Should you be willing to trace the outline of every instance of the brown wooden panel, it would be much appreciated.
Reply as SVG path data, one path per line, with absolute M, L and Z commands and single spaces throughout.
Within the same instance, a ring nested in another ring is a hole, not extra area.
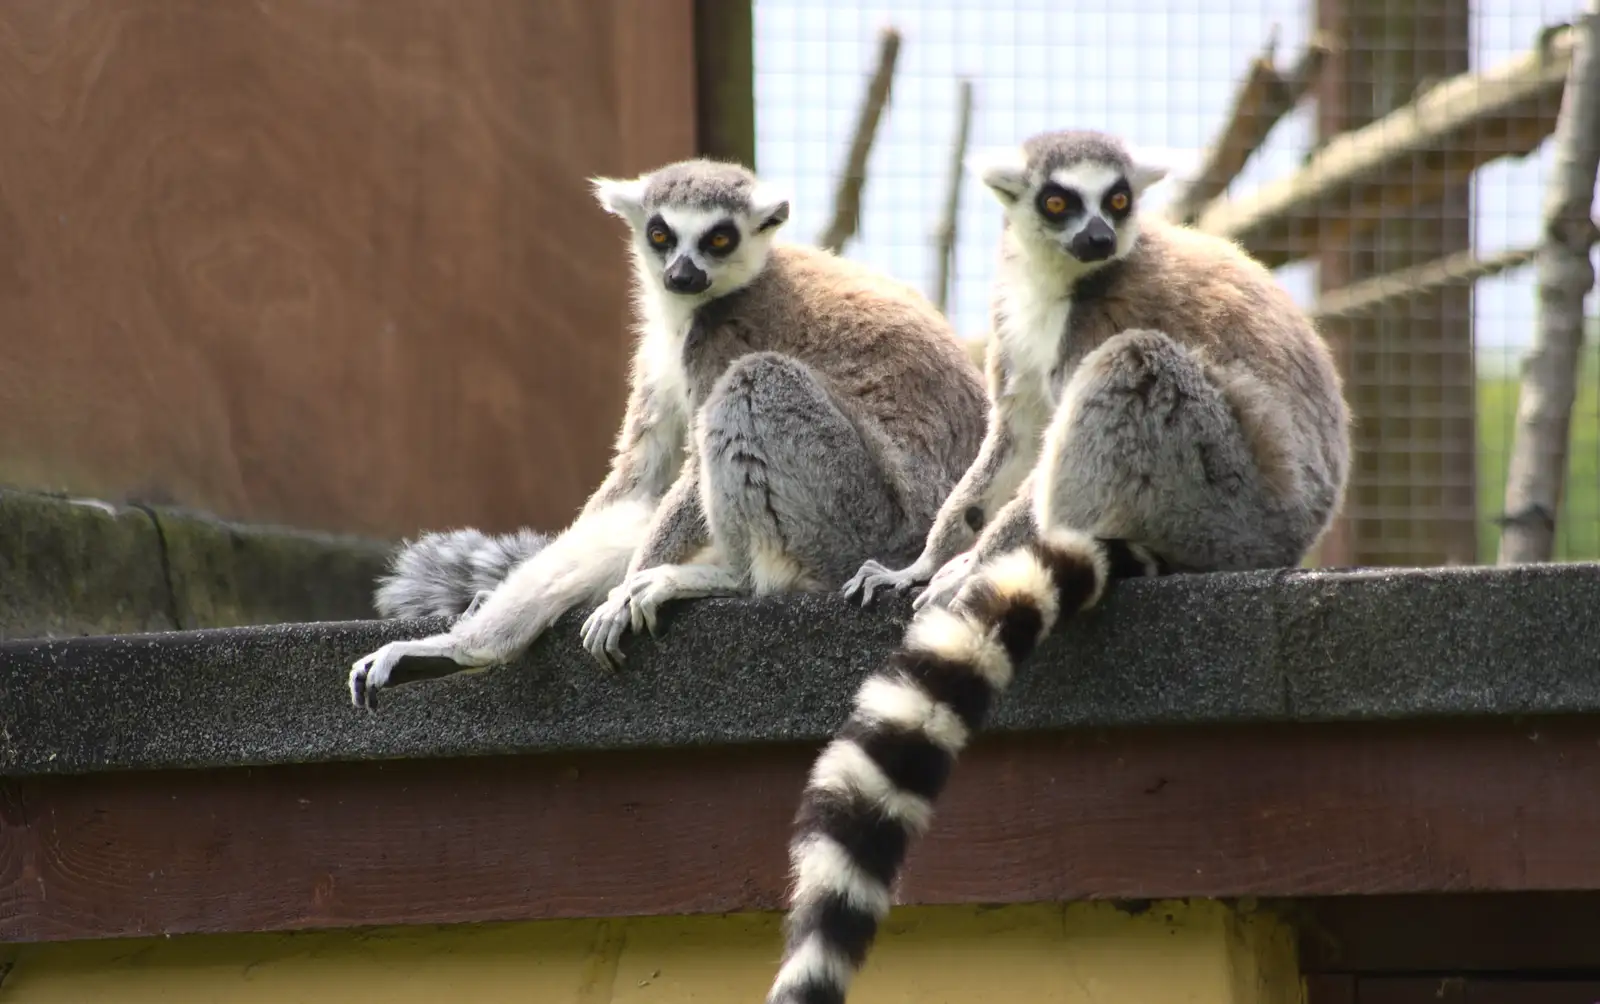
M 1468 1004 L 1465 981 L 1458 977 L 1434 977 L 1362 979 L 1357 981 L 1355 1004 Z
M 92 775 L 8 782 L 0 803 L 0 941 L 343 925 L 771 909 L 781 904 L 789 823 L 812 752 L 806 748 L 770 746 L 583 755 L 360 763 L 251 770 Z M 1600 888 L 1600 798 L 1600 720 L 1531 726 L 1494 723 L 1427 730 L 1342 727 L 991 737 L 974 749 L 957 773 L 932 835 L 913 854 L 902 896 L 906 902 L 1027 902 L 1091 897 L 1290 896 L 1407 891 Z
M 1520 978 L 1494 979 L 1467 978 L 1459 976 L 1397 978 L 1393 977 L 1363 978 L 1357 981 L 1353 1004 L 1592 1004 L 1600 999 L 1600 980 Z M 1308 1004 L 1324 1004 L 1317 997 L 1308 997 Z
M 1293 908 L 1301 933 L 1299 953 L 1302 968 L 1309 972 L 1487 972 L 1600 970 L 1600 891 L 1338 897 L 1303 901 Z
M 560 526 L 601 477 L 624 396 L 628 272 L 621 226 L 592 203 L 586 175 L 638 171 L 694 152 L 691 0 L 455 0 L 276 0 L 271 4 L 224 0 L 19 0 L 0 6 L 0 405 L 0 480 L 196 505 L 233 517 L 390 535 L 454 523 Z
M 1305 1004 L 1356 1004 L 1355 989 L 1355 978 L 1348 974 L 1310 974 L 1305 977 Z
M 1594 1004 L 1600 1000 L 1600 978 L 1591 977 L 1587 979 L 1561 980 L 1526 979 L 1520 980 L 1469 980 L 1466 985 L 1465 1004 Z
M 754 88 L 753 3 L 749 0 L 694 0 L 698 147 L 707 156 L 737 162 L 756 169 L 756 123 Z

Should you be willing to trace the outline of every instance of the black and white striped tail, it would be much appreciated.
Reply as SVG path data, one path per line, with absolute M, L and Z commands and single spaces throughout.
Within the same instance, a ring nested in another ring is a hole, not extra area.
M 479 592 L 495 589 L 517 565 L 541 551 L 551 541 L 547 535 L 528 528 L 494 536 L 471 528 L 426 533 L 413 542 L 406 542 L 392 557 L 388 573 L 380 579 L 374 598 L 375 607 L 382 618 L 437 616 L 458 616 L 467 610 Z
M 1119 540 L 1103 540 L 1070 530 L 1052 530 L 1033 542 L 987 562 L 976 570 L 949 607 L 920 609 L 888 663 L 863 681 L 847 722 L 815 762 L 803 796 L 790 849 L 793 877 L 783 962 L 767 998 L 768 1004 L 843 1004 L 851 980 L 862 965 L 881 921 L 890 909 L 893 885 L 911 841 L 925 832 L 957 756 L 982 725 L 994 700 L 1007 689 L 1014 672 L 1058 622 L 1097 604 L 1111 579 L 1165 574 L 1171 570 L 1142 547 Z

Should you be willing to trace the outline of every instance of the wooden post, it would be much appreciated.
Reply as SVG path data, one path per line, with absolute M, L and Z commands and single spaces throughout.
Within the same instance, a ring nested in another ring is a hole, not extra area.
M 700 155 L 740 163 L 755 170 L 756 139 L 754 104 L 753 17 L 751 0 L 694 0 L 694 49 L 696 88 L 697 145 Z
M 1317 560 L 1324 565 L 1428 565 L 1470 563 L 1476 560 L 1476 393 L 1470 285 L 1439 290 L 1363 317 L 1328 319 L 1322 328 L 1338 356 L 1355 417 L 1353 471 L 1343 511 L 1321 547 Z M 1404 105 L 1429 83 L 1469 70 L 1469 13 L 1467 0 L 1316 0 L 1318 27 L 1339 42 L 1317 86 L 1319 143 Z M 1471 249 L 1470 186 L 1460 185 L 1439 198 L 1398 213 L 1362 235 L 1325 246 L 1318 257 L 1320 293 L 1325 294 L 1358 281 Z

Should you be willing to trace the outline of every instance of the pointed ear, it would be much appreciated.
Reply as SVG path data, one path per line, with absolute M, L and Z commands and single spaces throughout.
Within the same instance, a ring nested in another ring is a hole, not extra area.
M 1145 151 L 1145 153 L 1135 153 L 1128 181 L 1137 196 L 1167 177 L 1171 169 L 1164 159 Z
M 638 222 L 643 213 L 643 196 L 647 179 L 643 177 L 632 179 L 617 179 L 598 177 L 589 180 L 598 203 L 608 212 L 634 223 Z
M 1027 166 L 1026 157 L 1020 149 L 1013 148 L 977 152 L 966 159 L 966 166 L 995 196 L 1004 205 L 1013 205 L 1027 191 Z
M 775 230 L 784 225 L 789 218 L 791 209 L 790 200 L 785 192 L 770 184 L 763 183 L 756 186 L 751 195 L 751 213 L 755 223 L 755 232 L 763 233 Z

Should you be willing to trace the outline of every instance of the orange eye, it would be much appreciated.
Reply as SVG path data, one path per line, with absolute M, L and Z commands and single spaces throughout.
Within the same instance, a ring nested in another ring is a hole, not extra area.
M 648 238 L 652 244 L 659 246 L 664 245 L 668 240 L 668 234 L 662 227 L 652 227 L 648 233 Z
M 1118 192 L 1113 195 L 1110 200 L 1110 205 L 1113 210 L 1119 212 L 1123 211 L 1129 206 L 1129 198 L 1127 194 L 1122 192 Z
M 1047 213 L 1054 215 L 1058 215 L 1065 211 L 1066 207 L 1066 201 L 1061 195 L 1051 195 L 1044 200 L 1044 207 Z
M 730 242 L 730 237 L 724 233 L 718 233 L 713 236 L 710 241 L 710 248 L 719 249 L 726 247 Z

